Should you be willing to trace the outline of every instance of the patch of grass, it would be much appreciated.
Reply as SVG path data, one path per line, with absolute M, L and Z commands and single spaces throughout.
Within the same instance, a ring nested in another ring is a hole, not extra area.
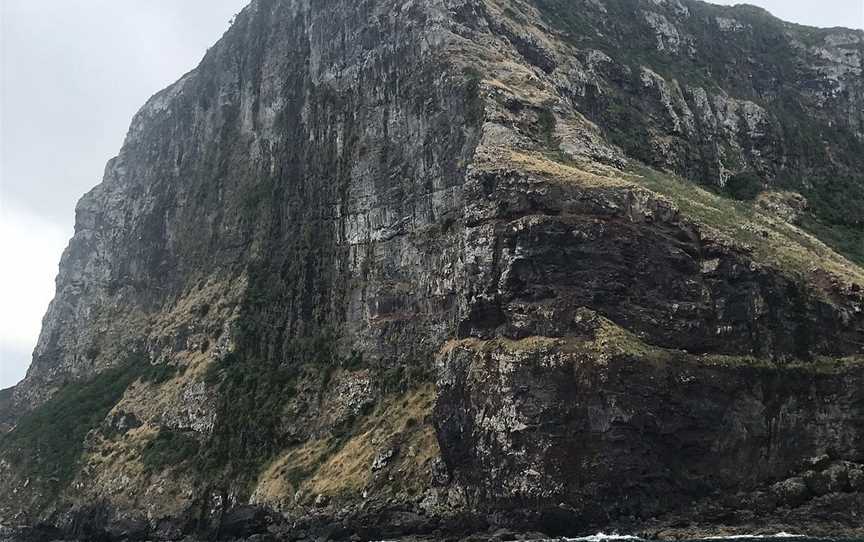
M 51 483 L 54 489 L 66 487 L 75 477 L 90 433 L 100 427 L 113 408 L 120 402 L 129 386 L 138 381 L 157 385 L 168 381 L 179 372 L 179 368 L 165 364 L 150 364 L 146 356 L 140 353 L 130 353 L 122 365 L 105 371 L 89 379 L 66 383 L 45 403 L 21 417 L 12 431 L 0 437 L 0 455 L 10 460 L 22 474 L 32 479 Z
M 337 368 L 356 368 L 363 363 L 362 353 L 353 352 L 347 357 L 339 355 L 336 348 L 337 338 L 331 330 L 324 330 L 312 336 L 298 338 L 288 342 L 284 349 L 285 360 L 261 359 L 254 354 L 242 353 L 231 354 L 219 363 L 211 365 L 205 378 L 209 385 L 218 386 L 219 402 L 216 422 L 212 436 L 202 449 L 198 462 L 200 467 L 209 470 L 222 470 L 236 477 L 251 478 L 289 444 L 281 427 L 285 408 L 296 394 L 295 386 L 303 370 L 312 370 L 320 377 L 319 388 L 325 389 Z
M 594 359 L 605 361 L 617 356 L 635 356 L 645 360 L 654 360 L 669 356 L 674 351 L 653 346 L 641 340 L 637 336 L 590 309 L 580 309 L 576 319 L 583 328 L 590 331 L 590 337 L 581 339 L 534 336 L 516 340 L 500 338 L 489 341 L 478 341 L 474 339 L 467 339 L 445 348 L 451 349 L 455 346 L 477 351 L 489 352 L 500 350 L 511 354 L 519 352 L 534 352 L 540 354 L 540 359 L 547 359 L 554 351 L 578 352 L 590 355 Z
M 179 466 L 192 459 L 198 454 L 200 444 L 195 438 L 184 432 L 162 428 L 154 439 L 147 443 L 142 452 L 142 462 L 147 470 L 163 470 L 167 468 Z
M 536 336 L 515 340 L 500 338 L 489 340 L 467 339 L 451 342 L 442 350 L 442 354 L 458 349 L 487 354 L 498 351 L 510 354 L 521 353 L 536 354 L 530 358 L 544 362 L 555 357 L 556 352 L 579 355 L 578 359 L 587 359 L 602 363 L 606 363 L 614 359 L 626 358 L 649 363 L 683 362 L 701 366 L 731 369 L 741 368 L 762 369 L 772 371 L 796 371 L 814 374 L 835 374 L 864 366 L 864 356 L 855 356 L 840 358 L 823 356 L 808 360 L 797 359 L 775 360 L 744 355 L 703 354 L 697 355 L 681 350 L 659 347 L 645 342 L 630 331 L 589 309 L 579 310 L 579 322 L 591 331 L 586 337 L 580 338 L 571 337 L 563 338 Z
M 596 175 L 585 171 L 555 156 L 511 152 L 510 162 L 527 173 L 544 176 L 554 181 L 571 183 L 587 189 L 598 188 L 647 189 L 675 204 L 683 217 L 700 225 L 704 235 L 752 254 L 757 262 L 767 265 L 796 280 L 807 280 L 815 268 L 823 269 L 852 283 L 864 284 L 864 270 L 859 266 L 864 250 L 864 239 L 859 229 L 828 226 L 814 220 L 805 223 L 805 227 L 801 228 L 760 211 L 749 201 L 739 201 L 719 195 L 669 173 L 662 172 L 634 162 L 626 173 Z M 820 239 L 829 240 L 828 245 Z
M 802 229 L 758 211 L 748 203 L 731 200 L 710 192 L 694 184 L 672 175 L 641 166 L 637 166 L 632 169 L 637 174 L 632 177 L 646 187 L 672 200 L 684 216 L 703 226 L 703 232 L 720 238 L 746 251 L 752 252 L 756 261 L 770 265 L 786 275 L 799 280 L 808 278 L 814 268 L 821 268 L 854 283 L 864 284 L 864 270 L 843 257 L 817 238 Z
M 336 450 L 337 444 L 342 440 L 325 438 L 306 442 L 285 452 L 282 456 L 273 462 L 258 478 L 256 492 L 259 498 L 267 500 L 277 500 L 296 493 L 303 483 L 313 477 L 318 470 Z
M 292 231 L 284 246 L 272 247 L 274 254 L 269 260 L 251 262 L 247 268 L 248 283 L 235 329 L 236 349 L 222 360 L 209 366 L 203 378 L 216 396 L 216 416 L 212 434 L 202 446 L 194 464 L 210 479 L 223 477 L 241 485 L 252 482 L 263 466 L 296 441 L 296 435 L 288 434 L 285 421 L 286 410 L 296 395 L 296 389 L 300 380 L 322 393 L 336 369 L 363 365 L 362 353 L 340 351 L 340 338 L 332 324 L 337 321 L 330 313 L 330 295 L 338 298 L 347 287 L 335 256 L 325 248 L 332 245 L 332 229 L 317 216 L 284 225 Z M 273 233 L 275 238 L 283 239 L 284 233 Z
M 75 476 L 88 434 L 99 426 L 114 406 L 119 402 L 129 385 L 141 376 L 142 366 L 132 363 L 102 373 L 89 380 L 69 383 L 59 389 L 49 401 L 22 417 L 12 432 L 0 438 L 0 451 L 24 474 L 40 480 L 52 481 L 64 488 Z
M 631 332 L 617 325 L 605 318 L 598 316 L 599 324 L 596 329 L 594 339 L 590 344 L 590 348 L 595 354 L 604 356 L 627 355 L 637 356 L 644 359 L 657 359 L 663 357 L 667 351 L 644 342 Z
M 531 154 L 512 151 L 509 157 L 511 164 L 528 173 L 542 176 L 554 181 L 570 183 L 587 188 L 635 188 L 636 184 L 624 179 L 595 174 L 583 170 L 560 159 L 559 155 L 555 154 L 545 155 Z
M 429 421 L 435 401 L 434 385 L 426 384 L 406 391 L 389 395 L 380 402 L 373 411 L 356 419 L 351 430 L 343 434 L 310 441 L 287 450 L 259 476 L 256 494 L 265 501 L 275 501 L 298 492 L 306 496 L 322 494 L 334 497 L 355 495 L 373 482 L 372 464 L 376 456 L 385 450 L 395 448 L 399 450 L 386 468 L 400 474 L 387 485 L 394 491 L 402 490 L 421 491 L 428 486 L 428 462 L 439 454 L 437 439 Z
M 864 225 L 856 227 L 852 226 L 826 224 L 811 216 L 803 216 L 801 223 L 801 227 L 816 236 L 836 251 L 860 266 L 864 266 Z

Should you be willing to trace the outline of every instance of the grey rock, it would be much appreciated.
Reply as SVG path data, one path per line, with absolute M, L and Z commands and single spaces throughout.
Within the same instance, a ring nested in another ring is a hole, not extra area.
M 771 488 L 773 493 L 781 504 L 794 507 L 799 505 L 808 500 L 812 496 L 804 479 L 795 477 L 774 484 Z

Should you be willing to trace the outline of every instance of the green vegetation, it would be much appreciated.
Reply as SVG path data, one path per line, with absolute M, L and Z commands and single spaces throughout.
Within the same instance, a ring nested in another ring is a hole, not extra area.
M 336 349 L 337 339 L 331 330 L 324 330 L 311 337 L 294 339 L 285 346 L 285 362 L 249 355 L 231 354 L 219 364 L 212 365 L 205 378 L 212 385 L 218 385 L 220 402 L 213 434 L 201 451 L 199 467 L 209 470 L 223 470 L 239 478 L 254 476 L 262 466 L 291 444 L 281 425 L 287 404 L 296 394 L 295 385 L 306 370 L 319 379 L 320 389 L 325 389 L 336 368 L 353 368 L 362 364 L 362 356 L 356 352 L 347 357 L 338 356 Z
M 175 431 L 163 428 L 159 432 L 156 437 L 145 446 L 142 453 L 142 462 L 147 470 L 162 470 L 168 467 L 180 465 L 197 455 L 200 445 L 196 439 L 185 432 Z
M 725 193 L 730 197 L 734 199 L 743 201 L 754 200 L 764 188 L 764 183 L 760 176 L 751 171 L 745 171 L 731 177 L 724 188 Z
M 864 226 L 864 146 L 861 140 L 839 125 L 829 125 L 813 119 L 799 104 L 787 102 L 772 104 L 770 110 L 777 119 L 790 163 L 778 176 L 777 182 L 779 186 L 801 192 L 807 199 L 811 212 L 825 226 L 837 226 L 861 230 Z
M 111 410 L 119 401 L 130 384 L 140 377 L 142 371 L 140 366 L 131 364 L 106 371 L 88 381 L 67 383 L 46 403 L 23 417 L 13 431 L 0 439 L 0 449 L 22 472 L 41 480 L 51 480 L 62 486 L 68 484 L 75 475 L 88 433 L 99 426 Z
M 828 225 L 844 226 L 851 229 L 864 229 L 864 189 L 864 179 L 848 174 L 838 174 L 833 176 L 811 178 L 812 188 L 803 191 L 814 214 L 819 217 Z
M 337 245 L 333 239 L 334 229 L 328 218 L 317 215 L 316 210 L 327 207 L 319 200 L 334 201 L 342 197 L 337 193 L 338 183 L 321 182 L 333 190 L 298 191 L 275 199 L 295 201 L 297 215 L 287 222 L 281 211 L 256 226 L 273 230 L 265 237 L 273 242 L 260 248 L 263 257 L 249 262 L 247 270 L 248 281 L 239 319 L 235 323 L 236 352 L 209 367 L 205 381 L 217 389 L 215 426 L 209 440 L 203 443 L 194 460 L 195 467 L 232 479 L 251 481 L 264 465 L 293 442 L 283 425 L 288 405 L 295 396 L 298 382 L 319 379 L 317 387 L 325 386 L 336 369 L 361 362 L 360 355 L 349 357 L 338 354 L 338 337 L 329 312 L 348 288 L 342 263 L 332 248 Z M 324 160 L 309 162 L 303 183 L 317 176 L 333 175 Z M 298 183 L 277 183 L 275 190 L 294 191 Z M 285 171 L 284 176 L 300 173 Z
M 660 347 L 646 342 L 628 330 L 589 309 L 580 309 L 580 317 L 583 325 L 590 325 L 592 332 L 591 338 L 563 338 L 533 337 L 517 340 L 501 339 L 484 340 L 470 339 L 460 341 L 463 347 L 475 350 L 492 351 L 502 348 L 508 352 L 534 352 L 543 353 L 553 349 L 584 354 L 591 359 L 607 360 L 624 357 L 652 363 L 667 363 L 672 362 L 727 369 L 751 369 L 774 372 L 799 372 L 809 374 L 833 374 L 860 369 L 864 363 L 863 356 L 839 357 L 818 356 L 812 359 L 790 359 L 776 360 L 748 355 L 693 354 L 683 350 Z
M 139 363 L 140 379 L 144 382 L 158 385 L 168 381 L 180 374 L 181 370 L 178 366 L 163 363 L 161 364 L 149 364 L 142 358 Z
M 462 71 L 466 79 L 465 90 L 466 116 L 466 122 L 470 125 L 475 125 L 479 124 L 483 121 L 484 111 L 484 101 L 482 97 L 480 85 L 482 77 L 479 71 L 472 67 L 468 67 Z
M 547 108 L 539 109 L 538 116 L 538 126 L 541 138 L 548 148 L 556 148 L 557 144 L 555 140 L 555 132 L 557 121 L 553 112 Z
M 239 473 L 255 473 L 260 466 L 286 445 L 277 436 L 282 433 L 279 427 L 285 405 L 294 396 L 294 384 L 297 377 L 296 368 L 279 364 L 231 355 L 207 374 L 208 381 L 219 381 L 219 401 L 216 424 L 213 433 L 200 458 L 200 466 L 206 469 L 227 469 Z
M 582 48 L 594 48 L 607 52 L 617 61 L 633 69 L 643 65 L 648 66 L 668 80 L 677 79 L 683 84 L 692 84 L 710 88 L 722 87 L 739 95 L 758 96 L 760 81 L 772 79 L 789 80 L 795 76 L 797 67 L 794 48 L 789 47 L 785 24 L 759 8 L 739 6 L 732 9 L 703 3 L 689 3 L 688 8 L 692 16 L 674 23 L 692 37 L 699 55 L 669 54 L 657 50 L 657 36 L 640 15 L 644 11 L 637 0 L 626 0 L 606 3 L 604 11 L 577 8 L 570 0 L 537 0 L 536 3 L 548 25 L 561 31 L 565 39 Z M 755 31 L 730 34 L 721 31 L 710 22 L 717 16 L 730 16 L 730 12 L 744 24 L 749 24 Z M 740 63 L 743 58 L 753 59 L 746 70 L 741 69 Z M 757 70 L 754 79 L 747 76 L 753 70 Z
M 801 227 L 817 237 L 833 249 L 864 268 L 864 225 L 854 226 L 832 225 L 826 224 L 811 216 L 805 216 L 801 222 Z
M 758 260 L 773 266 L 784 273 L 797 279 L 805 278 L 815 264 L 853 282 L 864 283 L 864 270 L 852 265 L 816 238 L 781 220 L 775 220 L 754 209 L 750 203 L 735 201 L 710 192 L 694 184 L 666 173 L 641 166 L 635 168 L 636 182 L 672 200 L 685 216 L 733 242 L 740 247 L 753 251 Z M 850 242 L 862 239 L 856 233 L 849 232 Z M 832 227 L 833 232 L 843 231 Z
M 13 430 L 0 438 L 0 452 L 11 460 L 21 472 L 40 480 L 52 481 L 60 487 L 66 486 L 75 476 L 88 434 L 97 429 L 120 400 L 128 387 L 137 380 L 157 384 L 164 382 L 175 376 L 179 370 L 175 367 L 163 364 L 153 365 L 140 353 L 132 353 L 121 366 L 105 371 L 88 380 L 70 382 L 61 387 L 47 402 L 21 418 Z

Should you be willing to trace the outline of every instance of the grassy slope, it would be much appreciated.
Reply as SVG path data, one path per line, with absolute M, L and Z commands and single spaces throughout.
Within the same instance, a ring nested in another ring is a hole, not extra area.
M 684 218 L 698 224 L 704 236 L 751 253 L 756 262 L 773 268 L 798 282 L 811 279 L 815 270 L 823 270 L 848 283 L 864 284 L 864 269 L 835 251 L 821 240 L 797 226 L 758 210 L 752 203 L 733 200 L 714 193 L 673 174 L 659 171 L 640 164 L 633 165 L 627 173 L 607 168 L 604 174 L 589 173 L 572 163 L 557 160 L 549 155 L 537 153 L 526 154 L 513 152 L 511 156 L 512 165 L 528 173 L 542 176 L 558 182 L 577 184 L 586 189 L 609 188 L 638 190 L 645 189 L 673 203 Z
M 712 232 L 739 246 L 751 250 L 757 260 L 768 264 L 798 279 L 805 279 L 814 268 L 821 268 L 849 281 L 864 285 L 864 269 L 836 252 L 823 241 L 801 228 L 757 210 L 749 203 L 732 200 L 715 194 L 676 176 L 640 166 L 631 177 L 638 183 L 672 200 L 686 216 L 707 227 Z M 830 233 L 831 227 L 824 226 Z
M 69 483 L 75 477 L 88 434 L 99 427 L 121 399 L 129 386 L 138 380 L 159 383 L 175 372 L 173 367 L 162 365 L 154 366 L 133 355 L 129 361 L 120 366 L 106 371 L 88 380 L 68 383 L 57 391 L 47 402 L 21 417 L 12 431 L 0 437 L 0 454 L 11 461 L 23 474 L 41 481 L 53 481 L 62 487 Z

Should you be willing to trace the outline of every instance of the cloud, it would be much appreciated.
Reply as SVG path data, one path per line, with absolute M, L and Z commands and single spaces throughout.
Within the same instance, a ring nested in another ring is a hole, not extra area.
M 72 224 L 75 201 L 100 181 L 105 163 L 118 152 L 132 117 L 148 98 L 192 69 L 227 28 L 229 20 L 248 0 L 0 0 L 0 108 L 4 117 L 0 137 L 2 141 L 4 193 L 58 224 Z
M 54 280 L 57 273 L 59 259 L 70 235 L 61 228 L 5 198 L 0 203 L 0 251 L 4 256 L 4 264 L 0 266 L 0 356 L 0 389 L 13 385 L 24 376 L 41 328 L 41 321 L 55 290 Z
M 31 356 L 30 350 L 22 350 L 8 349 L 4 347 L 0 347 L 0 390 L 11 387 L 22 380 L 25 375 Z
M 134 112 L 153 94 L 195 66 L 206 51 L 228 27 L 228 22 L 249 0 L 0 0 L 0 249 L 4 259 L 0 271 L 0 389 L 15 383 L 25 374 L 41 325 L 41 320 L 53 295 L 60 254 L 71 234 L 76 199 L 99 182 L 106 161 L 118 151 Z
M 712 3 L 725 5 L 746 4 L 752 4 L 768 10 L 775 16 L 787 21 L 809 26 L 826 27 L 844 27 L 864 29 L 864 0 L 820 0 L 818 9 L 813 9 L 816 3 L 812 0 L 708 0 Z

